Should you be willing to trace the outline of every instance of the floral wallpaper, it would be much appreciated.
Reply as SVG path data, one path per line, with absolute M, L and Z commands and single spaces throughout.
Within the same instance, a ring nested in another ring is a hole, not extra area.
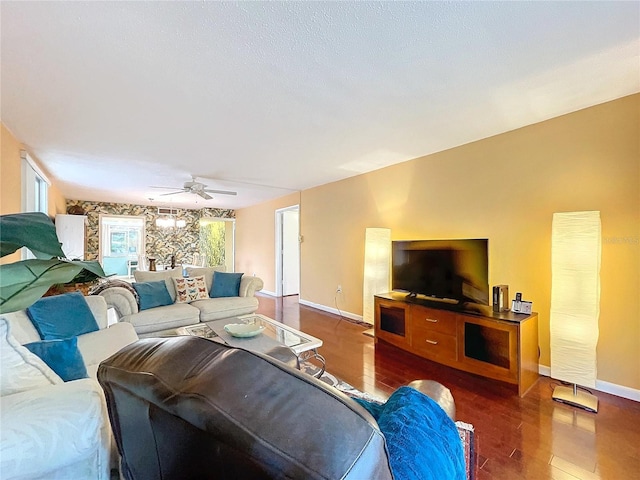
M 156 258 L 158 263 L 170 263 L 171 254 L 176 256 L 176 264 L 188 263 L 192 260 L 194 253 L 198 252 L 200 227 L 199 222 L 201 218 L 235 218 L 235 210 L 204 208 L 199 210 L 179 209 L 176 217 L 186 221 L 186 228 L 163 228 L 156 226 L 156 220 L 159 216 L 158 211 L 158 206 L 151 206 L 72 200 L 66 200 L 67 212 L 75 212 L 79 206 L 87 217 L 88 222 L 87 231 L 86 260 L 98 260 L 99 254 L 99 214 L 142 216 L 146 218 L 145 226 L 146 238 L 145 246 L 147 257 Z

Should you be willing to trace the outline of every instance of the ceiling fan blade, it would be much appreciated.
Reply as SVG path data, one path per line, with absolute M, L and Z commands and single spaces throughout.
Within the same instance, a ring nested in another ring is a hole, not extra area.
M 177 194 L 184 193 L 184 190 L 180 190 L 178 191 L 170 192 L 158 195 L 161 196 L 166 196 L 173 195 Z
M 175 190 L 180 187 L 176 187 L 158 186 L 151 186 L 148 188 L 165 189 L 171 190 Z
M 231 191 L 218 190 L 210 189 L 204 189 L 203 191 L 205 192 L 217 194 L 230 195 L 237 195 L 237 192 Z
M 203 191 L 196 191 L 198 192 L 194 192 L 201 197 L 206 200 L 207 200 L 214 198 Z

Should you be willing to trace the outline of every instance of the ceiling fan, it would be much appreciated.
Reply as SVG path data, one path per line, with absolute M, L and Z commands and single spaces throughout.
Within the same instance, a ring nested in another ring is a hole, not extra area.
M 160 196 L 166 196 L 184 193 L 191 193 L 199 196 L 206 200 L 214 198 L 208 194 L 233 195 L 237 195 L 237 192 L 233 191 L 218 190 L 205 188 L 208 186 L 203 183 L 196 181 L 194 176 L 191 181 L 186 181 L 181 190 L 176 190 L 178 187 L 171 187 L 151 186 L 151 188 L 167 189 L 171 189 L 176 191 L 160 194 Z

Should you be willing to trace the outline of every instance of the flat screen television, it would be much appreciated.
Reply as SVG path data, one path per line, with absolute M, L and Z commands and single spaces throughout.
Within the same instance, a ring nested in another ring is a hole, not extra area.
M 428 240 L 392 241 L 392 290 L 405 292 L 410 296 L 423 296 L 429 299 L 453 303 L 473 303 L 489 305 L 488 265 L 488 239 L 459 239 L 455 240 Z

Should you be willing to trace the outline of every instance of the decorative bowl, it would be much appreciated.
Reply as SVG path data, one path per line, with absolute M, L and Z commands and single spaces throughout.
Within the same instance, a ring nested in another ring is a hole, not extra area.
M 240 338 L 252 337 L 260 334 L 266 328 L 262 325 L 253 323 L 249 324 L 239 323 L 241 324 L 236 323 L 232 324 L 228 324 L 224 326 L 225 331 L 231 335 L 235 337 L 242 337 Z

